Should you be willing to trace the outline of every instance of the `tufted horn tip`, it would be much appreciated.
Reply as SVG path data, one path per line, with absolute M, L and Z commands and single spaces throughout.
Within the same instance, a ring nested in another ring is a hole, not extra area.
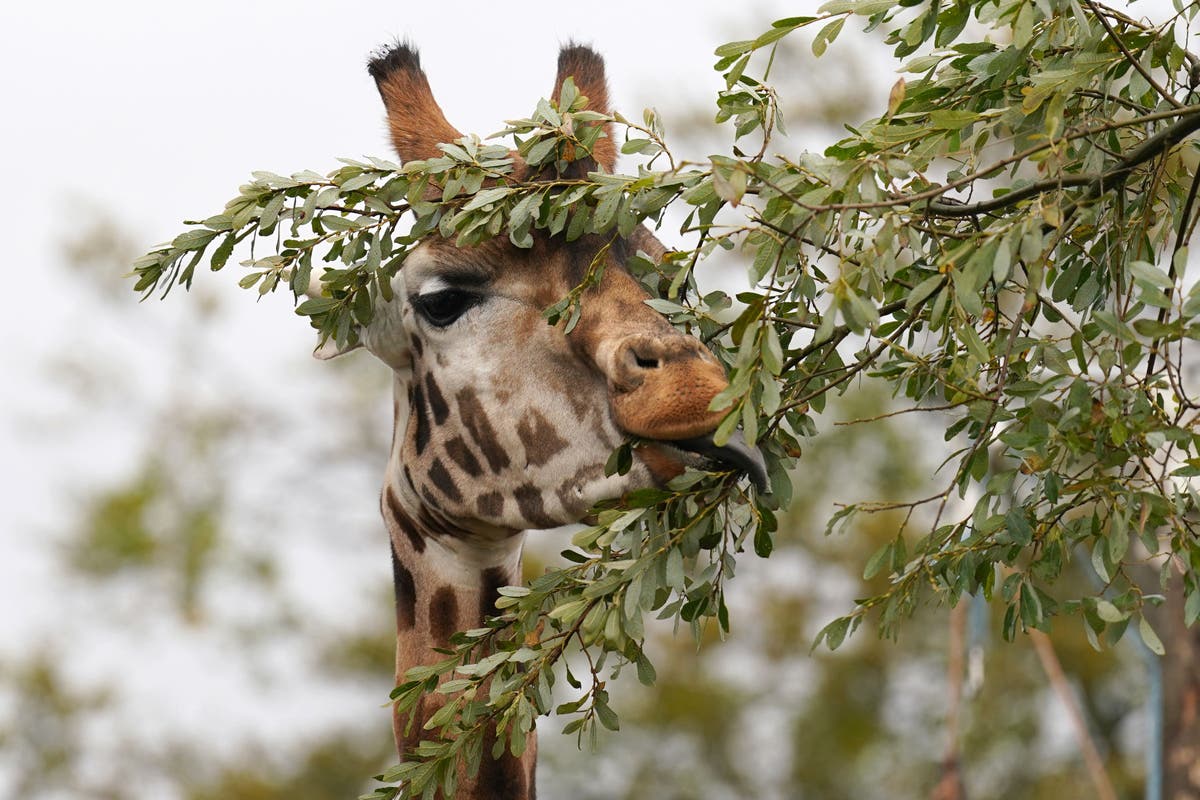
M 370 54 L 367 66 L 368 72 L 377 84 L 384 82 L 393 73 L 399 71 L 411 71 L 420 72 L 421 68 L 419 54 L 416 48 L 408 41 L 397 40 L 390 44 L 382 46 Z
M 438 144 L 455 142 L 463 135 L 447 122 L 431 91 L 426 75 L 422 69 L 416 48 L 407 42 L 397 41 L 374 52 L 368 62 L 368 72 L 374 79 L 387 112 L 388 127 L 395 149 L 403 162 L 434 157 L 440 154 Z

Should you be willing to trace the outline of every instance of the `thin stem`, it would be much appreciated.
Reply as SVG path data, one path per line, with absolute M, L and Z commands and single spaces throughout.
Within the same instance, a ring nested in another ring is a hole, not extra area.
M 1030 630 L 1028 634 L 1050 683 L 1067 711 L 1076 735 L 1086 767 L 1099 800 L 1117 800 L 1117 794 L 1105 770 L 1103 759 L 1089 730 L 1081 708 L 1048 636 L 1037 630 Z
M 1101 12 L 1098 4 L 1091 0 L 1083 0 L 1104 28 L 1107 33 L 1120 50 L 1132 67 L 1138 71 L 1151 87 L 1165 100 L 1177 108 L 1182 108 L 1183 104 L 1166 91 L 1130 51 L 1106 18 Z

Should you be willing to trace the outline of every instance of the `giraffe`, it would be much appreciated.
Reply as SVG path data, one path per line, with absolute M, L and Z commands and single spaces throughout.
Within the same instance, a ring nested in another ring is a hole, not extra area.
M 723 414 L 709 410 L 711 399 L 728 385 L 724 368 L 700 341 L 675 329 L 644 302 L 648 296 L 623 266 L 637 249 L 659 260 L 667 251 L 647 229 L 640 228 L 626 240 L 610 245 L 602 280 L 584 295 L 580 320 L 569 334 L 545 321 L 541 313 L 581 281 L 589 263 L 608 241 L 586 236 L 571 243 L 541 233 L 527 249 L 497 239 L 464 249 L 434 235 L 412 250 L 394 281 L 393 299 L 381 305 L 360 334 L 361 344 L 394 371 L 394 429 L 380 502 L 392 550 L 397 636 L 396 681 L 411 667 L 434 662 L 454 632 L 479 627 L 494 608 L 500 586 L 520 583 L 523 533 L 579 521 L 593 504 L 644 487 L 661 485 L 688 466 L 713 466 L 715 462 L 748 472 L 761 488 L 767 478 L 761 455 L 737 439 L 718 449 L 710 438 Z M 438 156 L 438 145 L 462 138 L 440 111 L 413 47 L 399 43 L 376 53 L 367 66 L 382 96 L 392 142 L 402 162 Z M 532 734 L 523 756 L 491 759 L 489 741 L 477 776 L 460 775 L 458 797 L 474 800 L 525 800 L 535 797 L 536 738 Z M 593 111 L 609 111 L 603 59 L 587 47 L 572 44 L 561 49 L 553 97 L 570 75 Z M 446 698 L 426 697 L 406 735 L 407 719 L 394 714 L 394 731 L 400 756 L 417 743 L 423 723 Z M 612 451 L 630 436 L 643 440 L 628 474 L 606 476 L 604 466 Z M 585 168 L 613 170 L 617 154 L 611 138 L 600 137 Z M 528 171 L 518 158 L 513 170 L 520 178 Z M 336 348 L 324 347 L 317 357 L 338 356 Z

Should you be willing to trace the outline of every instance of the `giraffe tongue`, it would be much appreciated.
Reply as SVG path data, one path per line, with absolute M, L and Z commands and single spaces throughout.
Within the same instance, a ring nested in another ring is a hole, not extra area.
M 770 486 L 764 458 L 758 449 L 750 446 L 745 442 L 742 432 L 737 430 L 723 447 L 715 445 L 712 434 L 668 442 L 673 446 L 707 457 L 736 468 L 746 473 L 757 490 L 763 494 L 770 494 Z

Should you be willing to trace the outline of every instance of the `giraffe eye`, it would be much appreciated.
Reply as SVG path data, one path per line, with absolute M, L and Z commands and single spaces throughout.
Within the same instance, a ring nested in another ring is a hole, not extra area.
M 416 312 L 431 324 L 437 327 L 446 327 L 453 323 L 469 309 L 482 302 L 483 298 L 480 294 L 461 289 L 452 288 L 414 296 L 411 301 Z

